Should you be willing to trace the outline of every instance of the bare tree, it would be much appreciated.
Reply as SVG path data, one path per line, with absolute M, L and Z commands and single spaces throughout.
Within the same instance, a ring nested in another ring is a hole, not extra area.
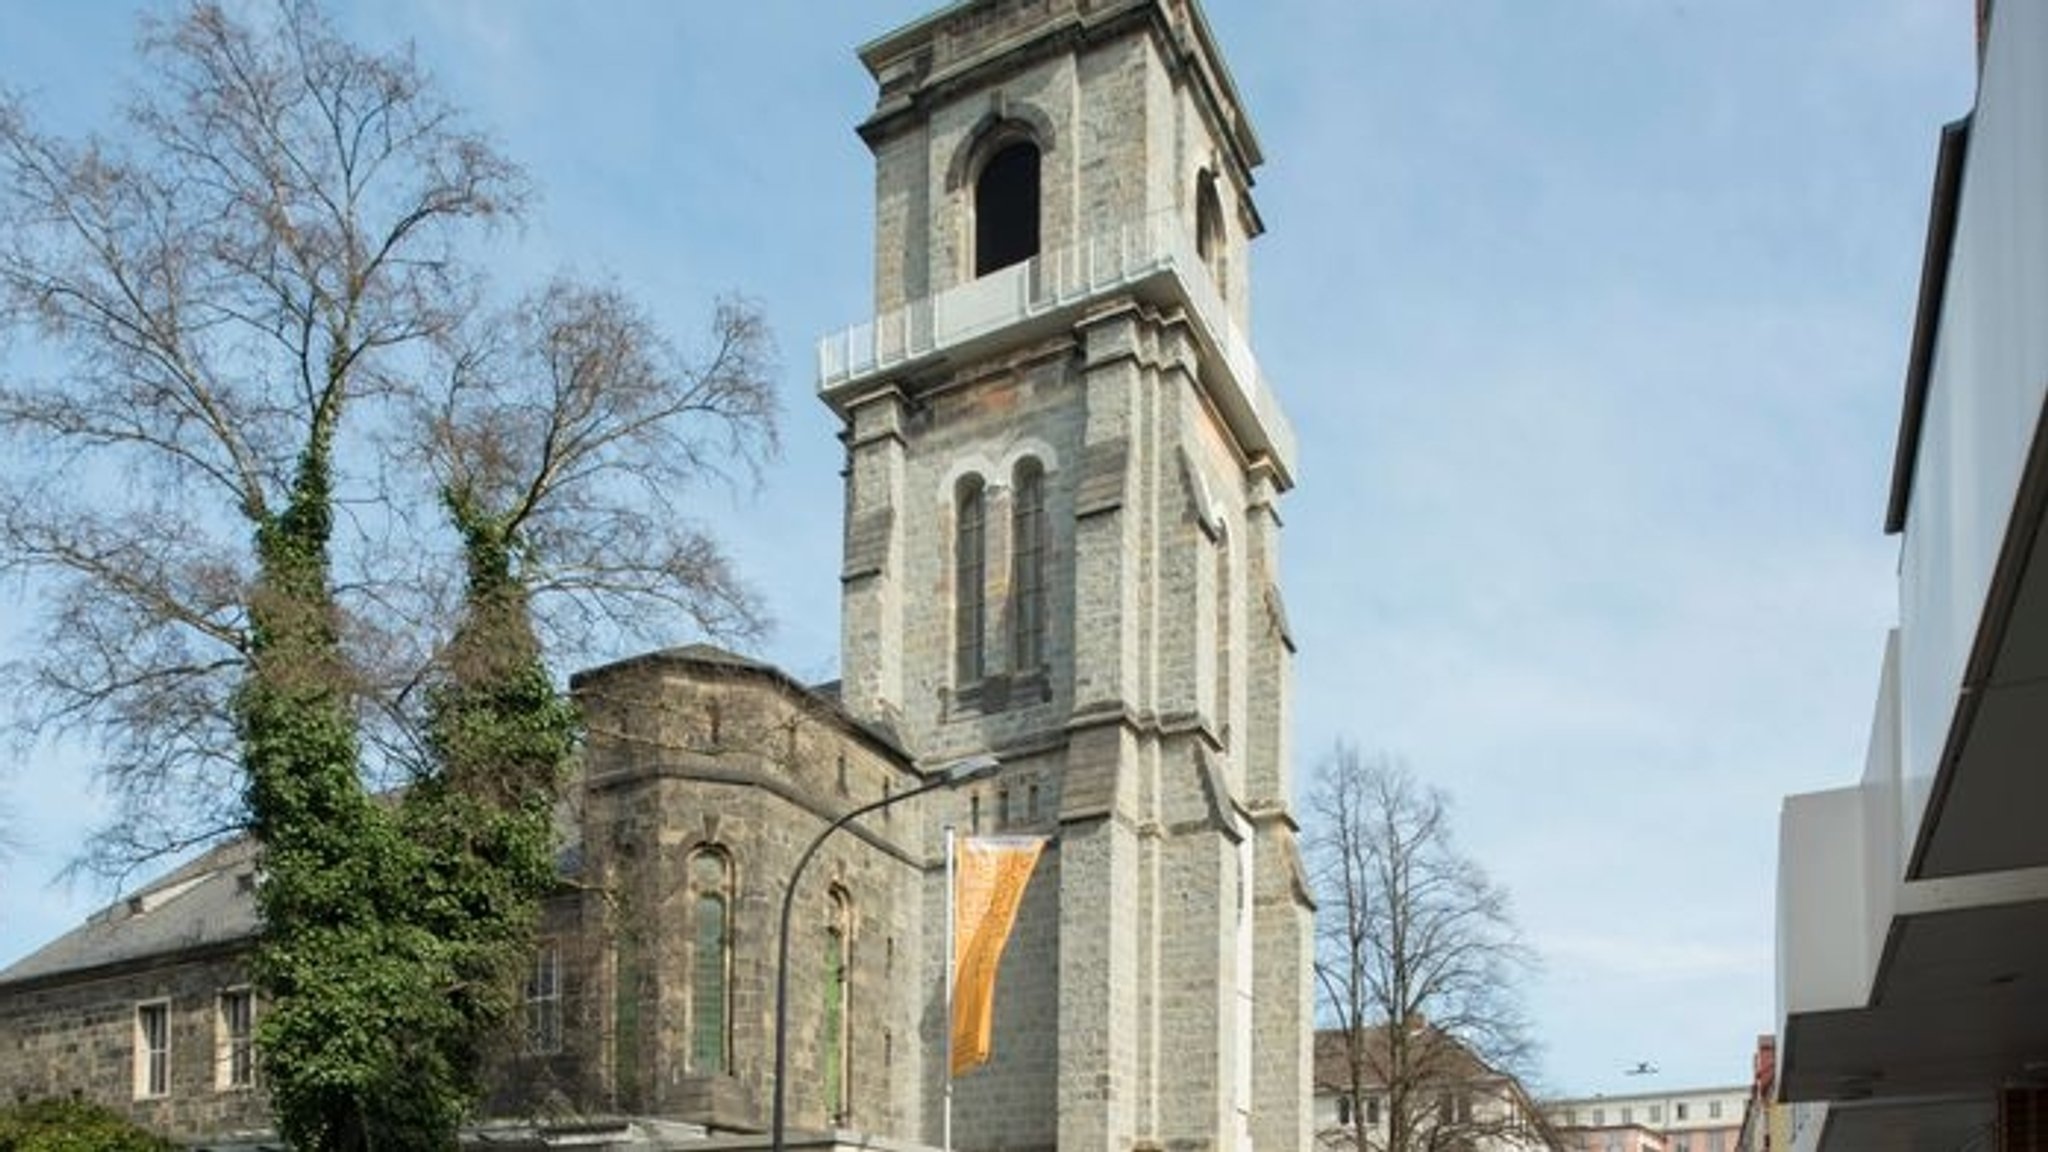
M 61 379 L 0 379 L 0 432 L 14 447 L 0 485 L 0 565 L 34 576 L 46 602 L 32 655 L 6 670 L 31 736 L 78 735 L 95 745 L 119 812 L 97 843 L 98 861 L 115 869 L 237 828 L 246 816 L 231 698 L 249 671 L 258 640 L 253 616 L 263 535 L 296 515 L 323 537 L 322 578 L 329 564 L 337 463 L 350 455 L 345 411 L 380 392 L 470 308 L 473 295 L 456 254 L 464 228 L 515 215 L 526 196 L 520 173 L 438 99 L 409 57 L 368 55 L 338 38 L 310 5 L 286 0 L 261 29 L 202 2 L 178 20 L 147 25 L 141 44 L 153 74 L 114 139 L 65 140 L 37 130 L 19 98 L 0 98 L 0 320 L 37 334 L 63 363 Z M 340 602 L 376 602 L 374 589 L 339 587 Z
M 758 311 L 740 300 L 722 301 L 714 311 L 706 350 L 686 356 L 618 288 L 558 278 L 515 306 L 457 332 L 441 388 L 420 395 L 415 419 L 428 469 L 465 540 L 485 522 L 514 550 L 509 559 L 556 647 L 580 648 L 596 630 L 644 642 L 659 637 L 648 625 L 684 617 L 709 634 L 731 637 L 755 634 L 763 623 L 760 609 L 713 537 L 689 515 L 687 501 L 712 480 L 753 479 L 757 465 L 776 450 L 777 401 L 773 385 L 774 348 Z
M 1336 1025 L 1318 1039 L 1318 1089 L 1340 1093 L 1340 1131 L 1326 1134 L 1325 1141 L 1365 1152 L 1439 1152 L 1493 1146 L 1543 1146 L 1542 1125 L 1516 1083 L 1534 1052 L 1515 985 L 1534 963 L 1512 920 L 1507 894 L 1453 844 L 1446 797 L 1388 759 L 1365 760 L 1354 748 L 1340 744 L 1320 763 L 1307 807 L 1307 855 L 1318 907 L 1317 977 L 1323 1018 Z

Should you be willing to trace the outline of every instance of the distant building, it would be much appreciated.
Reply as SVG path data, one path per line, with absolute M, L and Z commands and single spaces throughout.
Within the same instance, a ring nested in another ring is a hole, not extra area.
M 1551 1123 L 1561 1131 L 1567 1148 L 1580 1152 L 1734 1152 L 1749 1092 L 1742 1086 L 1547 1100 L 1542 1106 Z
M 1410 1093 L 1411 1147 L 1457 1152 L 1563 1152 L 1543 1114 L 1516 1077 L 1491 1068 L 1467 1047 L 1425 1025 L 1416 1041 L 1431 1049 Z M 1354 1050 L 1345 1031 L 1324 1029 L 1315 1034 L 1314 1119 L 1318 1147 L 1333 1152 L 1352 1149 L 1368 1152 L 1385 1147 L 1392 1127 L 1393 1098 L 1381 1069 L 1388 1067 L 1386 1030 L 1367 1029 Z M 1355 1053 L 1361 1077 L 1355 1090 L 1352 1072 Z
M 1766 1034 L 1758 1037 L 1753 1067 L 1753 1079 L 1735 1152 L 1786 1152 L 1791 1146 L 1792 1107 L 1778 1101 L 1776 1087 L 1776 1045 L 1774 1036 Z
M 768 1123 L 777 911 L 798 854 L 827 821 L 966 757 L 995 756 L 997 777 L 871 817 L 831 842 L 806 875 L 793 920 L 788 1108 L 808 1143 L 939 1143 L 944 1116 L 944 829 L 1046 835 L 997 986 L 993 1059 L 953 1082 L 951 1135 L 957 1149 L 1304 1151 L 1311 1146 L 1311 905 L 1296 843 L 1289 727 L 1292 643 L 1280 590 L 1280 501 L 1294 483 L 1294 435 L 1247 339 L 1260 145 L 1204 15 L 1192 0 L 966 0 L 882 36 L 859 50 L 877 98 L 858 130 L 875 160 L 875 316 L 819 346 L 819 390 L 845 446 L 840 684 L 809 687 L 768 666 L 705 646 L 650 653 L 575 676 L 589 731 L 559 895 L 547 905 L 527 992 L 525 1027 L 499 1058 L 490 1114 L 592 1145 L 667 1146 L 715 1134 L 749 1140 Z M 233 843 L 162 879 L 0 975 L 0 1099 L 80 1092 L 190 1141 L 259 1131 L 267 1120 L 248 1038 L 264 1010 L 243 976 L 261 870 Z

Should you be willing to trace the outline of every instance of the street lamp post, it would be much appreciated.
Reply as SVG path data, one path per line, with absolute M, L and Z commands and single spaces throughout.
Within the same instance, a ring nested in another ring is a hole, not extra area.
M 771 1152 L 785 1152 L 786 1116 L 787 976 L 790 927 L 795 894 L 800 876 L 828 837 L 861 816 L 942 788 L 947 788 L 992 774 L 1000 765 L 994 757 L 983 754 L 945 765 L 918 787 L 884 797 L 846 812 L 823 829 L 809 844 L 789 876 L 780 911 L 775 1000 L 774 1051 L 774 1083 L 772 1091 L 771 1131 Z

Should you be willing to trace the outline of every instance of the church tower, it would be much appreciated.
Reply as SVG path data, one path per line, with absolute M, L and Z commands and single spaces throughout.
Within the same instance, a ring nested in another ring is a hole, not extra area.
M 927 832 L 1036 833 L 1052 839 L 1027 892 L 998 986 L 994 1059 L 954 1082 L 953 1140 L 960 1149 L 1305 1149 L 1309 1146 L 1310 911 L 1290 807 L 1289 640 L 1278 580 L 1279 499 L 1293 484 L 1294 436 L 1248 344 L 1250 244 L 1263 227 L 1250 193 L 1261 151 L 1209 28 L 1195 0 L 967 0 L 871 42 L 859 54 L 878 85 L 878 102 L 859 130 L 876 158 L 875 318 L 820 345 L 821 396 L 841 419 L 846 443 L 842 703 L 854 717 L 891 733 L 925 765 L 991 752 L 1005 765 L 999 777 L 929 808 Z M 922 1138 L 939 1141 L 944 1027 L 933 974 L 916 1045 L 897 1045 L 893 1059 L 913 1062 Z M 921 961 L 932 974 L 943 966 L 942 933 L 927 931 Z M 942 924 L 943 884 L 933 872 L 923 922 Z

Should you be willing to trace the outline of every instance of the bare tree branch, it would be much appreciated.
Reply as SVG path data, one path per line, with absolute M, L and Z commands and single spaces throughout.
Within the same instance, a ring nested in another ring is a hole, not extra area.
M 447 369 L 438 388 L 417 396 L 415 423 L 422 459 L 445 493 L 458 493 L 497 517 L 547 637 L 570 651 L 582 650 L 594 636 L 622 636 L 645 642 L 669 639 L 679 619 L 712 636 L 730 639 L 753 635 L 762 625 L 761 611 L 714 538 L 691 522 L 683 502 L 709 485 L 751 478 L 777 447 L 772 343 L 756 310 L 740 301 L 722 301 L 712 317 L 710 349 L 700 358 L 686 358 L 618 288 L 557 279 L 508 311 L 482 318 L 446 346 Z
M 247 671 L 253 537 L 285 503 L 305 446 L 342 428 L 342 408 L 390 390 L 472 311 L 476 294 L 456 249 L 463 229 L 516 216 L 528 196 L 521 173 L 436 96 L 411 56 L 370 54 L 337 37 L 311 3 L 283 0 L 272 21 L 252 26 L 205 1 L 144 28 L 152 79 L 112 137 L 64 140 L 39 130 L 20 99 L 0 92 L 0 327 L 26 332 L 59 360 L 59 379 L 37 380 L 0 368 L 0 568 L 22 575 L 43 600 L 33 653 L 1 673 L 19 692 L 13 722 L 18 736 L 80 736 L 98 748 L 120 822 L 97 839 L 87 862 L 112 868 L 239 826 L 241 798 L 225 701 Z M 421 552 L 391 543 L 381 512 L 344 547 L 338 567 L 360 578 L 335 592 L 350 609 L 348 655 L 375 665 L 347 673 L 352 694 L 403 684 L 431 643 L 399 643 L 390 607 L 429 600 L 364 557 Z M 389 715 L 390 705 L 363 698 L 363 716 Z M 375 451 L 339 455 L 344 467 L 375 459 Z
M 1323 1143 L 1364 1152 L 1450 1152 L 1482 1146 L 1545 1148 L 1552 1136 L 1518 1085 L 1535 1051 L 1516 989 L 1535 962 L 1514 925 L 1507 894 L 1452 843 L 1447 799 L 1389 760 L 1365 760 L 1351 747 L 1340 745 L 1320 765 L 1308 802 L 1306 853 L 1319 910 L 1316 975 L 1323 1017 L 1336 1025 L 1319 1043 L 1336 1046 L 1317 1065 L 1346 1103 L 1339 1131 L 1324 1134 Z

